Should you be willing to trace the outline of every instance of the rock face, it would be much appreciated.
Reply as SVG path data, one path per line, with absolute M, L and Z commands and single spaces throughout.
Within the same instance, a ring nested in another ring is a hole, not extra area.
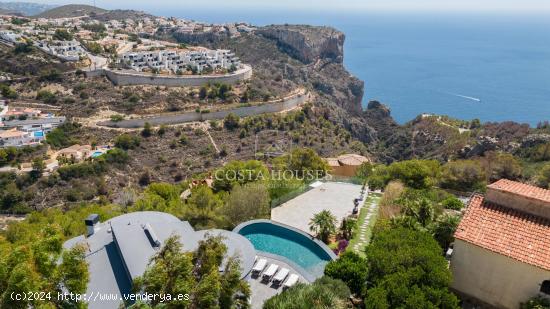
M 306 64 L 314 63 L 318 60 L 329 59 L 334 62 L 343 63 L 343 48 L 345 37 L 343 33 L 329 27 L 317 27 L 301 25 L 277 25 L 275 26 L 269 26 L 258 29 L 257 33 L 262 35 L 267 38 L 276 40 L 280 48 L 290 55 Z
M 521 144 L 521 148 L 527 148 L 532 147 L 550 142 L 550 134 L 530 134 L 528 135 L 522 139 Z

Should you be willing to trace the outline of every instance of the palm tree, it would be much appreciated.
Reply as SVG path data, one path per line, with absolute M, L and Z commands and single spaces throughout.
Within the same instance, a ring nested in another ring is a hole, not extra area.
M 353 231 L 357 225 L 357 220 L 353 218 L 344 218 L 341 224 L 340 229 L 342 235 L 346 240 L 350 240 L 353 236 Z
M 328 243 L 330 235 L 336 233 L 337 227 L 336 229 L 337 220 L 335 216 L 328 210 L 324 210 L 314 215 L 309 224 L 310 230 L 316 234 L 318 238 L 322 240 L 323 242 Z

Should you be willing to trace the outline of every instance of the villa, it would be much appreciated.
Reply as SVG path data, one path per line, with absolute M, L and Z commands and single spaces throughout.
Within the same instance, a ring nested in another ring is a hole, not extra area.
M 47 53 L 66 61 L 80 61 L 81 57 L 86 55 L 85 51 L 81 46 L 79 42 L 75 40 L 71 41 L 59 41 L 56 40 L 52 41 L 41 41 L 35 42 L 35 45 L 42 50 Z
M 35 118 L 40 116 L 41 115 L 41 111 L 37 109 L 30 108 L 14 107 L 8 107 L 6 106 L 0 113 L 0 121 L 4 121 L 18 119 L 22 119 Z
M 32 132 L 18 130 L 17 128 L 13 128 L 8 130 L 0 130 L 0 148 L 5 147 L 20 147 L 34 145 L 39 144 L 44 137 L 39 135 L 38 136 Z
M 89 145 L 81 145 L 77 144 L 60 150 L 55 154 L 56 159 L 58 159 L 63 158 L 72 160 L 76 162 L 79 162 L 91 156 L 92 154 L 92 147 Z
M 333 252 L 321 242 L 304 233 L 287 226 L 267 220 L 255 220 L 241 224 L 232 231 L 214 229 L 195 231 L 190 224 L 166 213 L 146 211 L 125 214 L 100 223 L 98 215 L 92 214 L 84 221 L 88 233 L 71 239 L 64 243 L 64 248 L 71 248 L 77 245 L 83 245 L 86 250 L 86 262 L 88 263 L 90 276 L 87 288 L 87 293 L 118 295 L 116 300 L 131 292 L 133 280 L 144 273 L 150 260 L 171 235 L 178 235 L 184 251 L 193 251 L 197 249 L 200 241 L 210 236 L 221 236 L 228 250 L 226 258 L 233 256 L 239 257 L 241 277 L 249 282 L 252 294 L 251 301 L 253 308 L 260 308 L 265 300 L 281 292 L 283 288 L 292 286 L 298 282 L 311 282 L 322 275 L 325 263 L 336 258 Z M 119 309 L 120 301 L 98 300 L 88 302 L 89 309 Z
M 62 116 L 57 116 L 48 115 L 41 117 L 37 118 L 33 118 L 21 120 L 20 119 L 8 120 L 0 122 L 0 128 L 4 128 L 8 129 L 12 128 L 16 128 L 22 131 L 33 132 L 41 131 L 43 134 L 47 134 L 57 127 L 61 125 L 66 122 L 66 117 Z
M 202 50 L 183 51 L 173 50 L 147 51 L 133 52 L 128 52 L 123 54 L 119 57 L 119 61 L 128 65 L 134 70 L 140 72 L 146 69 L 156 69 L 160 71 L 169 71 L 173 73 L 186 70 L 188 66 L 196 68 L 197 72 L 202 72 L 208 66 L 214 69 L 221 68 L 229 70 L 233 67 L 238 68 L 240 65 L 240 60 L 230 50 L 209 50 L 206 49 Z
M 452 288 L 462 295 L 464 300 L 500 308 L 518 308 L 520 304 L 535 296 L 550 297 L 550 191 L 518 182 L 502 179 L 488 186 L 485 196 L 477 194 L 472 197 L 465 214 L 456 231 L 454 246 L 451 254 L 451 268 L 453 275 Z

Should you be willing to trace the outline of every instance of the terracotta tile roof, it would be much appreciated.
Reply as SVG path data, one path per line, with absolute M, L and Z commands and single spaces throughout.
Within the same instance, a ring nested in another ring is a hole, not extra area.
M 342 155 L 341 155 L 336 158 L 328 158 L 327 160 L 337 160 L 339 165 L 343 165 L 358 166 L 365 162 L 371 161 L 367 158 L 361 155 L 355 154 L 344 154 Z
M 469 206 L 455 233 L 455 238 L 465 241 L 491 251 L 546 270 L 550 270 L 550 220 L 487 202 L 482 195 L 474 195 L 470 201 Z
M 332 167 L 336 167 L 340 166 L 340 162 L 339 164 L 338 159 L 334 158 L 328 158 L 324 159 L 326 160 L 328 165 Z
M 538 187 L 518 182 L 505 179 L 501 179 L 487 186 L 489 188 L 514 194 L 523 196 L 529 198 L 535 199 L 550 203 L 550 190 L 543 189 Z

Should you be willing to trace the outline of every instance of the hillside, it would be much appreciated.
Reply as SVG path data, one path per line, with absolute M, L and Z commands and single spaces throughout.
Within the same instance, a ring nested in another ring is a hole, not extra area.
M 56 5 L 42 4 L 37 3 L 21 2 L 0 2 L 0 14 L 21 15 L 30 16 L 42 13 L 43 12 L 52 9 L 56 7 Z
M 100 14 L 108 12 L 107 10 L 92 6 L 86 5 L 76 5 L 70 4 L 72 5 L 66 5 L 54 8 L 46 11 L 34 16 L 34 17 L 39 18 L 66 18 L 82 16 L 89 15 Z
M 10 10 L 0 8 L 0 15 L 16 15 L 21 14 L 21 13 Z

